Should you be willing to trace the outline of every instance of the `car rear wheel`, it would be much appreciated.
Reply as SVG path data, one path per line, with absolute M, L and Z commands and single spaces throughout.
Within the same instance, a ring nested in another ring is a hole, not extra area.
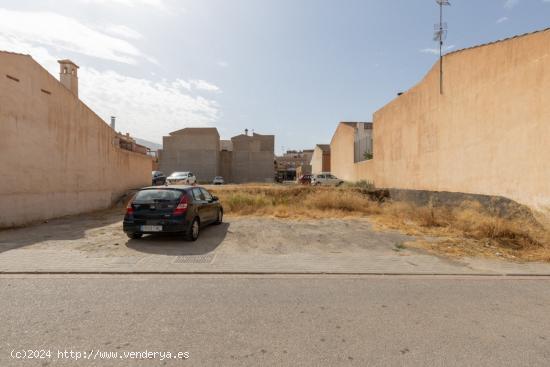
M 127 233 L 127 236 L 131 239 L 139 239 L 144 235 L 141 233 Z
M 188 241 L 195 241 L 198 239 L 200 231 L 200 223 L 198 219 L 199 218 L 195 218 L 192 223 L 187 230 L 185 236 Z

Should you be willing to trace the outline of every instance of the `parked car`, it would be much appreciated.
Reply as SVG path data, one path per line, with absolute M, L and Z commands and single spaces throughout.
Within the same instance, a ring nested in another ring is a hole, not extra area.
M 217 185 L 223 185 L 225 183 L 223 177 L 221 176 L 216 176 L 213 180 L 212 184 Z
M 191 172 L 173 172 L 166 180 L 169 186 L 170 185 L 178 185 L 182 184 L 187 185 L 191 185 L 196 183 L 196 176 Z
M 298 179 L 298 183 L 302 184 L 303 185 L 309 185 L 311 184 L 312 176 L 314 175 L 308 174 L 303 174 L 305 175 L 301 175 Z
M 140 239 L 143 234 L 166 233 L 182 233 L 187 240 L 194 241 L 199 237 L 200 229 L 209 224 L 220 224 L 223 220 L 223 208 L 218 198 L 212 195 L 203 187 L 183 185 L 174 185 L 161 187 L 154 186 L 141 189 L 128 204 L 123 223 L 123 230 L 130 239 Z
M 164 185 L 166 182 L 166 177 L 163 172 L 157 171 L 152 171 L 152 184 L 153 186 L 158 185 Z
M 333 186 L 337 186 L 341 185 L 344 181 L 340 179 L 329 173 L 322 173 L 320 174 L 316 174 L 312 176 L 311 183 L 313 185 L 322 185 Z

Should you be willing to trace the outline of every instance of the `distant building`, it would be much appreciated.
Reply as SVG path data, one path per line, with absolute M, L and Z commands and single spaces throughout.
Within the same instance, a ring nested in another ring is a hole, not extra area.
M 301 151 L 289 150 L 281 156 L 276 157 L 276 162 L 275 162 L 277 173 L 277 177 L 278 181 L 295 180 L 297 177 L 297 171 L 303 174 L 311 172 L 311 168 L 310 165 L 314 150 L 305 150 Z M 301 167 L 301 169 L 297 168 Z
M 185 128 L 174 132 L 163 138 L 163 148 L 160 154 L 159 161 L 159 169 L 167 175 L 173 172 L 180 171 L 189 171 L 194 173 L 199 180 L 204 181 L 212 181 L 214 177 L 218 175 L 219 165 L 220 137 L 216 128 Z
M 253 133 L 253 135 L 242 134 L 231 138 L 232 147 L 231 162 L 231 182 L 239 183 L 250 182 L 272 182 L 274 179 L 274 169 L 273 165 L 274 157 L 274 135 L 264 135 Z
M 330 148 L 330 144 L 319 144 L 315 147 L 311 161 L 312 174 L 317 174 L 323 172 L 330 172 L 331 168 L 330 161 L 331 157 Z
M 234 137 L 229 140 L 220 140 L 219 134 L 216 128 L 186 128 L 172 133 L 163 138 L 163 149 L 159 152 L 160 170 L 168 174 L 177 171 L 191 171 L 196 175 L 199 181 L 210 182 L 216 176 L 223 176 L 226 182 L 242 183 L 249 182 L 272 182 L 274 178 L 274 136 L 254 133 L 250 136 L 246 133 Z

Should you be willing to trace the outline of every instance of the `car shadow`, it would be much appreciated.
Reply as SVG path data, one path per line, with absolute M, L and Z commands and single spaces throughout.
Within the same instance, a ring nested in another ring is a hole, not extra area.
M 31 223 L 25 226 L 5 229 L 0 229 L 0 253 L 28 246 L 32 246 L 38 244 L 48 241 L 70 241 L 85 238 L 86 232 L 117 224 L 118 222 L 122 228 L 121 220 L 124 215 L 120 208 L 114 208 L 50 219 L 45 221 Z
M 159 234 L 147 235 L 139 239 L 132 239 L 127 241 L 126 246 L 135 251 L 151 254 L 171 256 L 202 255 L 213 252 L 223 241 L 227 235 L 230 223 L 223 223 L 218 225 L 212 225 L 202 228 L 199 238 L 195 242 L 183 240 L 183 234 Z

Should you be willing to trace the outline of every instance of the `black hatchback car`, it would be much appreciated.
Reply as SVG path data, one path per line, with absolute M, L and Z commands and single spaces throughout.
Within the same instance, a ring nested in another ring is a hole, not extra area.
M 198 186 L 173 185 L 164 187 L 153 186 L 141 189 L 128 204 L 123 223 L 123 229 L 129 238 L 136 239 L 141 238 L 143 234 L 166 233 L 182 233 L 187 240 L 194 241 L 198 238 L 201 227 L 211 224 L 220 224 L 223 220 L 223 208 L 218 198 L 212 195 L 205 189 Z
M 153 186 L 158 185 L 164 185 L 166 182 L 166 177 L 163 172 L 157 171 L 152 171 L 152 184 Z

